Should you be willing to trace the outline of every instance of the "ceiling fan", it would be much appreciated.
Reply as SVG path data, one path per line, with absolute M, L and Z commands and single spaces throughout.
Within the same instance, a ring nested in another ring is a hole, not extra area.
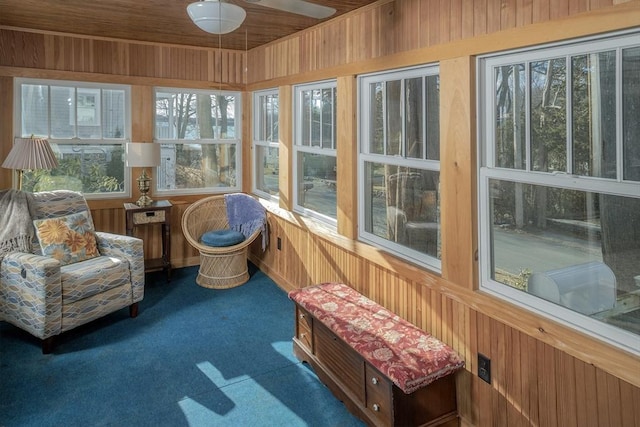
M 313 18 L 320 19 L 327 18 L 335 13 L 337 9 L 302 0 L 245 0 L 246 2 L 260 5 L 266 7 L 306 16 Z
M 245 10 L 237 5 L 220 0 L 201 0 L 192 3 L 187 6 L 187 12 L 189 16 L 196 25 L 203 30 L 209 33 L 216 34 L 225 34 L 233 31 L 240 27 L 246 16 Z M 336 9 L 302 0 L 245 0 L 246 2 L 260 5 L 266 7 L 306 16 L 318 19 L 324 19 L 334 14 Z

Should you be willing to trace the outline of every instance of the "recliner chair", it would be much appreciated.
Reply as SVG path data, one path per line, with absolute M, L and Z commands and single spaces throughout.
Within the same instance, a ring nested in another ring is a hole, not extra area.
M 82 194 L 70 191 L 34 192 L 35 220 L 40 220 L 40 240 L 34 239 L 32 253 L 14 252 L 5 255 L 0 264 L 0 318 L 42 339 L 42 350 L 44 354 L 52 352 L 54 336 L 128 306 L 131 318 L 138 315 L 138 303 L 144 297 L 144 257 L 142 240 L 127 236 L 94 231 L 90 210 Z M 79 241 L 91 241 L 94 237 L 97 248 L 82 250 L 87 259 L 65 258 L 60 255 L 60 244 L 52 249 L 45 247 L 43 251 L 54 255 L 43 255 L 42 241 L 46 241 L 46 233 L 55 235 L 65 221 L 75 222 L 87 232 L 87 239 L 79 238 L 70 243 L 77 246 Z M 52 224 L 46 220 L 57 220 Z

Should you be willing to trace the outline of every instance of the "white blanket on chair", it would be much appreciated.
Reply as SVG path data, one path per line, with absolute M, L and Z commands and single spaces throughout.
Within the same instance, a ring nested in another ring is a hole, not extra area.
M 26 192 L 11 189 L 0 191 L 0 263 L 6 254 L 17 251 L 30 253 L 32 248 L 31 244 L 34 234 L 34 228 L 32 222 L 34 205 L 32 195 Z

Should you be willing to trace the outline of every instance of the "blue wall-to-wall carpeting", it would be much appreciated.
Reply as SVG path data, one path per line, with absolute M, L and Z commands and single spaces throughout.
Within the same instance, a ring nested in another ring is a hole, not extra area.
M 42 356 L 40 341 L 11 325 L 0 321 L 0 426 L 299 426 L 362 426 L 316 377 L 311 369 L 293 356 L 291 339 L 294 332 L 293 305 L 284 292 L 260 271 L 252 270 L 252 279 L 241 287 L 225 290 L 204 289 L 195 284 L 196 267 L 174 270 L 173 279 L 169 284 L 161 273 L 149 274 L 139 316 L 132 320 L 125 309 L 64 334 L 58 338 L 53 354 Z

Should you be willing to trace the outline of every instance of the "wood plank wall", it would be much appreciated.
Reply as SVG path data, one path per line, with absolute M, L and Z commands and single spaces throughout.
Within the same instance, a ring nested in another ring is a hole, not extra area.
M 422 63 L 439 62 L 441 81 L 441 160 L 443 248 L 442 275 L 428 273 L 351 239 L 353 215 L 357 210 L 351 190 L 338 195 L 339 210 L 338 221 L 338 232 L 331 232 L 287 211 L 292 188 L 288 182 L 281 181 L 281 194 L 286 200 L 270 213 L 270 240 L 282 239 L 281 251 L 272 245 L 264 252 L 254 244 L 250 258 L 287 290 L 325 281 L 342 281 L 453 346 L 467 361 L 465 373 L 458 377 L 458 401 L 462 426 L 640 426 L 640 360 L 559 325 L 478 292 L 477 262 L 476 187 L 475 59 L 477 55 L 637 26 L 640 21 L 638 2 L 521 0 L 472 0 L 466 1 L 406 0 L 382 2 L 309 30 L 249 52 L 249 89 L 279 87 L 282 96 L 289 96 L 293 84 L 330 78 L 338 78 L 338 106 L 347 114 L 351 113 L 353 91 L 347 83 L 355 75 Z M 357 150 L 351 139 L 353 123 L 339 124 L 338 160 L 352 161 Z M 492 358 L 492 385 L 478 379 L 476 362 L 478 352 Z M 354 175 L 339 170 L 338 180 L 351 183 Z M 290 156 L 290 141 L 282 140 L 282 154 Z M 287 116 L 287 106 L 283 105 L 279 114 Z
M 563 327 L 478 293 L 474 257 L 475 233 L 474 146 L 474 55 L 637 26 L 640 21 L 639 0 L 382 0 L 363 9 L 247 53 L 82 37 L 68 34 L 37 33 L 11 28 L 0 28 L 0 156 L 7 156 L 13 135 L 12 95 L 15 76 L 132 84 L 142 110 L 132 112 L 138 138 L 149 140 L 152 132 L 147 112 L 153 86 L 236 89 L 281 88 L 284 128 L 291 127 L 290 100 L 293 84 L 338 77 L 340 117 L 353 117 L 355 111 L 354 76 L 368 72 L 439 61 L 443 70 L 461 70 L 443 77 L 441 100 L 444 125 L 452 114 L 463 113 L 464 127 L 442 126 L 442 140 L 452 144 L 442 160 L 443 176 L 460 176 L 443 202 L 443 209 L 458 213 L 442 226 L 447 245 L 441 275 L 430 273 L 354 240 L 354 223 L 341 224 L 340 233 L 329 231 L 288 211 L 291 183 L 288 176 L 281 177 L 282 207 L 269 207 L 270 239 L 282 238 L 281 251 L 273 244 L 263 253 L 258 245 L 252 246 L 250 258 L 287 290 L 331 279 L 346 283 L 453 346 L 467 361 L 466 369 L 457 377 L 459 410 L 463 426 L 640 426 L 640 360 Z M 176 267 L 198 264 L 198 255 L 184 240 L 180 226 L 182 211 L 200 196 L 172 197 L 172 261 Z M 90 201 L 97 229 L 124 233 L 123 199 Z M 477 379 L 476 353 L 482 353 L 492 358 L 493 380 L 491 386 Z M 153 227 L 137 233 L 145 240 L 145 256 L 154 258 L 160 254 L 160 235 Z M 281 148 L 281 171 L 291 170 L 290 135 Z M 344 212 L 356 212 L 355 195 L 349 192 L 338 197 Z M 250 178 L 248 126 L 245 126 L 244 179 Z M 354 139 L 354 122 L 339 126 L 340 139 Z M 0 168 L 0 188 L 9 186 L 11 172 Z M 350 183 L 356 178 L 346 167 L 341 173 Z M 344 158 L 353 163 L 355 153 L 349 150 Z M 251 118 L 245 102 L 244 119 Z

